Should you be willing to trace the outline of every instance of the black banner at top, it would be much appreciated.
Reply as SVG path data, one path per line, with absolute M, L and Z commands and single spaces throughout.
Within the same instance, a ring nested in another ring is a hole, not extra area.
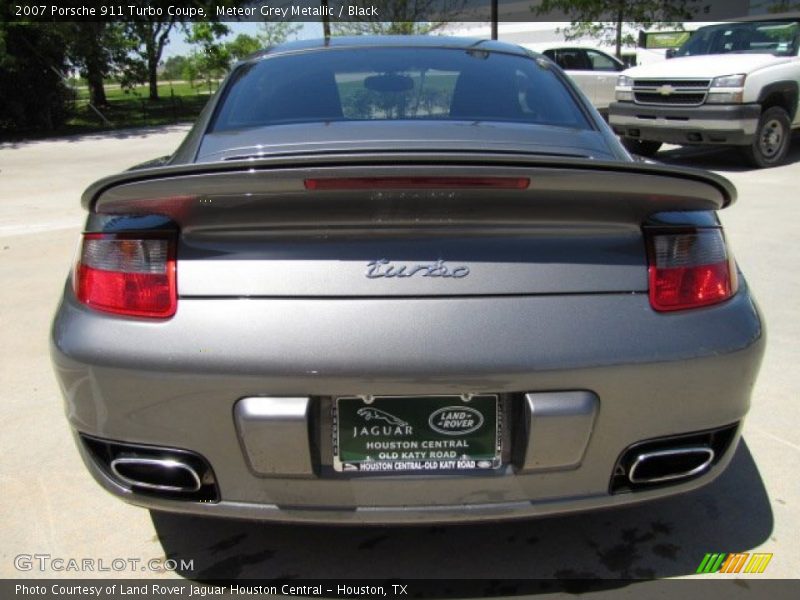
M 253 1 L 229 0 L 0 0 L 0 20 L 12 22 L 93 21 L 248 21 L 341 22 L 364 21 L 391 22 L 491 22 L 495 17 L 500 23 L 542 21 L 616 21 L 621 15 L 623 21 L 724 21 L 750 16 L 776 15 L 797 6 L 797 2 L 782 0 L 621 0 L 621 4 L 598 0 L 259 0 Z

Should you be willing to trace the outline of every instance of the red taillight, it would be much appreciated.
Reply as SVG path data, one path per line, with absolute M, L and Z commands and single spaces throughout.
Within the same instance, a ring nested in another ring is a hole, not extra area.
M 715 304 L 728 299 L 736 293 L 738 283 L 734 263 L 728 253 L 723 233 L 720 229 L 699 229 L 687 232 L 648 231 L 649 255 L 649 296 L 652 307 L 659 311 L 674 311 L 700 307 Z
M 171 235 L 151 234 L 110 234 L 88 233 L 84 235 L 79 259 L 72 279 L 76 295 L 80 301 L 95 309 L 122 315 L 155 318 L 166 318 L 174 315 L 177 305 L 175 251 L 174 239 Z
M 417 176 L 415 177 L 373 177 L 305 179 L 304 184 L 306 189 L 318 191 L 348 190 L 423 189 L 464 189 L 469 188 L 512 189 L 523 190 L 528 188 L 530 182 L 529 178 L 502 177 L 467 177 Z

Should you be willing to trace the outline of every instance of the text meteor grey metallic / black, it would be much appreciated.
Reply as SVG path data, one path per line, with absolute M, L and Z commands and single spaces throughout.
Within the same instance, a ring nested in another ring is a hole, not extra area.
M 548 59 L 509 44 L 456 38 L 385 37 L 292 43 L 258 54 L 236 65 L 176 153 L 92 184 L 81 200 L 89 213 L 78 258 L 52 325 L 52 357 L 78 447 L 90 472 L 106 490 L 134 504 L 167 511 L 300 522 L 403 523 L 524 517 L 620 505 L 697 488 L 717 476 L 732 458 L 761 360 L 766 336 L 756 307 L 729 249 L 716 212 L 734 202 L 735 190 L 726 179 L 706 172 L 648 163 L 631 157 L 577 88 Z

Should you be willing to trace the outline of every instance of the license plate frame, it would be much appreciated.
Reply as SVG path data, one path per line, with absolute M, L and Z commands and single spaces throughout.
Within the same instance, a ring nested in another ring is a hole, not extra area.
M 451 394 L 412 396 L 342 396 L 333 398 L 331 431 L 333 446 L 333 467 L 336 472 L 356 474 L 426 474 L 448 472 L 491 472 L 502 468 L 503 422 L 503 408 L 498 394 L 479 394 L 467 396 Z

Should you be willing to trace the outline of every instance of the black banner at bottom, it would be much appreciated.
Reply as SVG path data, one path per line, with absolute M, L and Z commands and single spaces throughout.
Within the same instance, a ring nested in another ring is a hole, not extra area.
M 592 598 L 679 597 L 683 600 L 698 598 L 704 600 L 749 598 L 792 599 L 800 597 L 800 580 L 717 578 L 700 577 L 691 579 L 637 580 L 610 579 L 606 580 L 557 579 L 539 580 L 437 580 L 244 580 L 236 582 L 197 582 L 178 579 L 145 580 L 77 579 L 0 580 L 0 598 L 7 600 L 13 598 L 92 599 L 178 599 L 250 599 L 267 597 L 363 599 L 384 598 L 392 600 L 403 598 L 492 598 L 541 595 L 590 594 Z

